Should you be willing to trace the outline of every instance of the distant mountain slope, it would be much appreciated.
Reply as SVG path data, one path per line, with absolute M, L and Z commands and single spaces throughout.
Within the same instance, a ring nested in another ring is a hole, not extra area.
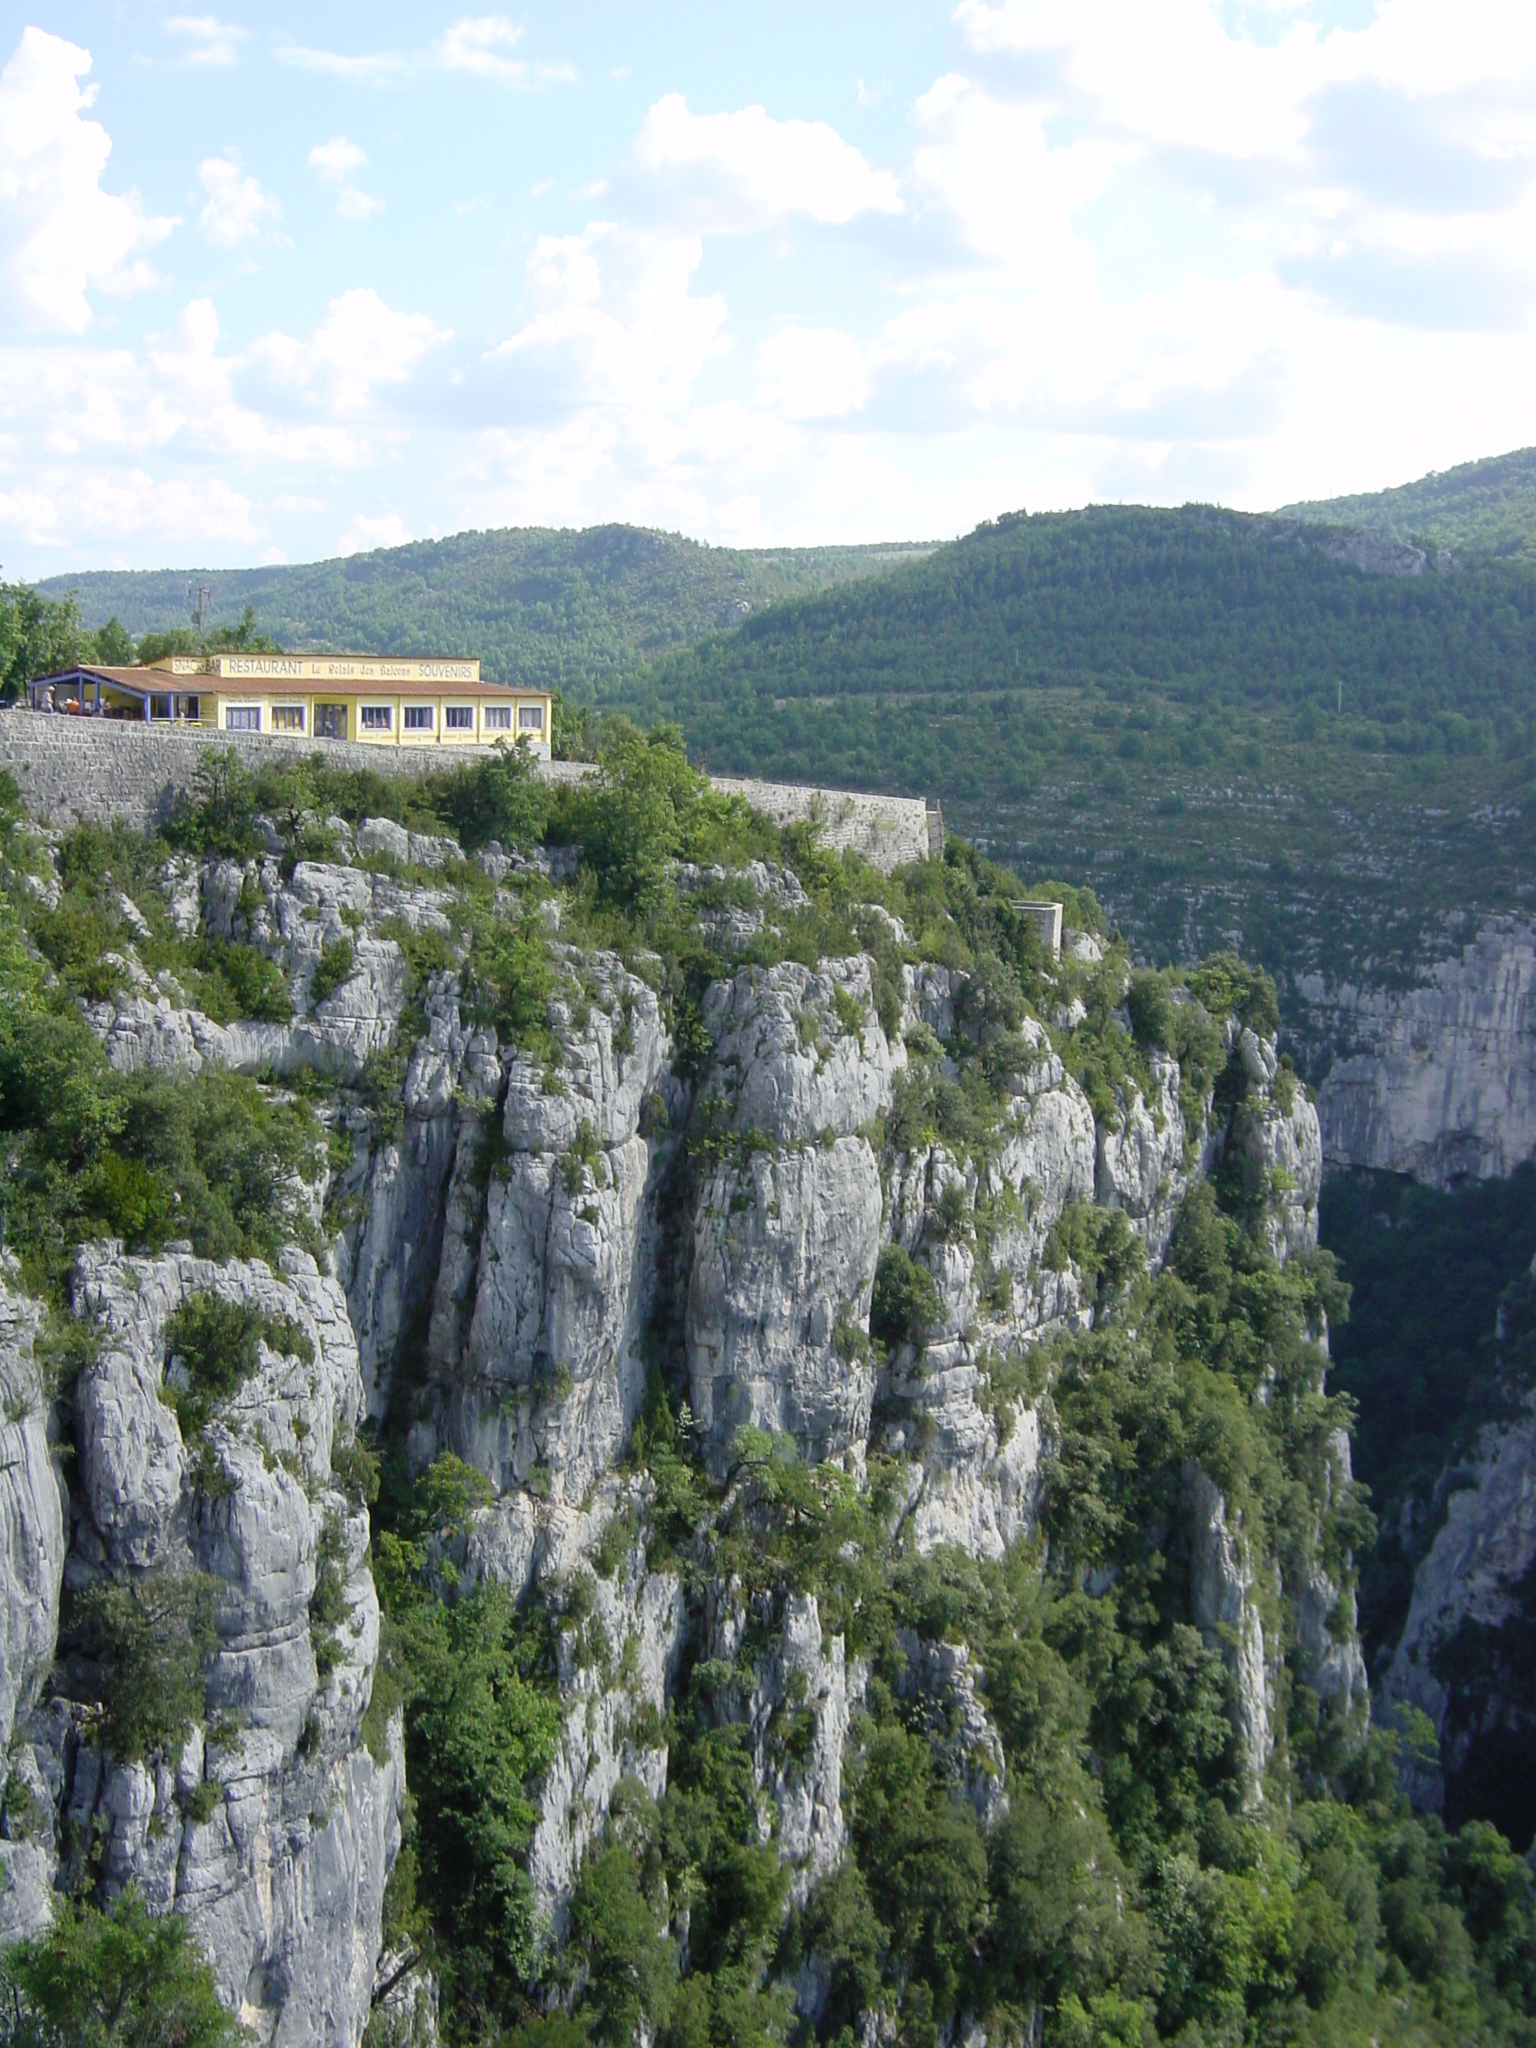
M 1309 971 L 1407 973 L 1424 951 L 1442 949 L 1444 915 L 1517 906 L 1530 891 L 1533 775 L 1536 572 L 1498 561 L 1448 573 L 1379 573 L 1418 564 L 1392 547 L 1360 551 L 1344 532 L 1193 507 L 1174 512 L 1121 507 L 999 521 L 882 578 L 787 604 L 602 688 L 600 700 L 648 716 L 675 715 L 710 766 L 938 795 L 954 824 L 1036 874 L 1087 873 L 1140 947 L 1169 957 L 1239 943 L 1289 981 Z
M 678 536 L 618 525 L 580 531 L 532 528 L 477 532 L 313 564 L 226 571 L 95 572 L 54 578 L 39 586 L 50 598 L 76 591 L 86 625 L 94 628 L 114 614 L 134 636 L 188 623 L 188 582 L 207 584 L 213 621 L 235 621 L 250 603 L 261 629 L 293 648 L 480 654 L 489 678 L 554 685 L 607 678 L 710 633 L 767 604 L 873 574 L 928 552 L 921 544 L 757 550 L 714 548 Z
M 1290 505 L 1279 515 L 1346 525 L 1401 540 L 1428 539 L 1443 547 L 1536 562 L 1536 447 L 1465 464 L 1384 492 Z

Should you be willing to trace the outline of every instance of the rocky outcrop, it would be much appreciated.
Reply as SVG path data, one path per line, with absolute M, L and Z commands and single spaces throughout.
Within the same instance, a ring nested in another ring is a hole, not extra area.
M 437 978 L 426 994 L 427 1034 L 413 1047 L 404 1082 L 400 1136 L 375 1143 L 366 1111 L 338 1108 L 338 1118 L 353 1144 L 353 1160 L 332 1194 L 345 1225 L 336 1243 L 337 1270 L 347 1293 L 370 1415 L 379 1418 L 387 1404 L 389 1373 L 404 1335 L 427 1313 L 441 1287 L 450 1176 L 460 1188 L 475 1178 L 488 1119 L 499 1100 L 505 1074 L 494 1027 L 476 1029 L 463 1022 L 454 975 Z M 471 1221 L 478 1226 L 483 1209 L 477 1200 Z
M 573 985 L 549 1006 L 550 1031 L 560 1052 L 557 1065 L 520 1051 L 508 1061 L 498 1159 L 489 1164 L 467 1329 L 458 1347 L 468 1254 L 444 1263 L 434 1322 L 446 1399 L 439 1422 L 440 1440 L 485 1472 L 500 1493 L 523 1487 L 536 1472 L 555 1501 L 578 1502 L 618 1455 L 638 1412 L 646 1376 L 640 1345 L 654 1282 L 655 1164 L 665 1152 L 665 1106 L 657 1089 L 672 1054 L 656 994 L 611 955 L 567 955 Z M 478 1167 L 461 1156 L 451 1201 L 461 1231 L 472 1211 L 464 1181 Z
M 1274 1040 L 1260 1038 L 1249 1028 L 1238 1029 L 1229 1025 L 1230 1052 L 1240 1063 L 1248 1090 L 1225 1141 L 1234 1150 L 1248 1187 L 1263 1204 L 1263 1228 L 1270 1248 L 1282 1262 L 1293 1253 L 1316 1247 L 1323 1158 L 1319 1115 L 1299 1081 L 1280 1065 Z
M 1095 1198 L 1102 1207 L 1121 1210 L 1146 1246 L 1150 1260 L 1156 1265 L 1165 1251 L 1190 1179 L 1185 1160 L 1190 1151 L 1197 1165 L 1200 1149 L 1188 1147 L 1179 1096 L 1180 1074 L 1177 1060 L 1155 1049 L 1147 1055 L 1153 1085 L 1149 1096 L 1134 1088 L 1118 1090 L 1119 1123 L 1098 1126 L 1094 1188 Z
M 1318 1092 L 1323 1144 L 1329 1163 L 1404 1172 L 1434 1186 L 1449 1187 L 1464 1179 L 1506 1175 L 1536 1152 L 1536 932 L 1525 922 L 1490 919 L 1458 955 L 1439 962 L 1416 987 L 1400 990 L 1329 984 L 1316 974 L 1300 981 L 1311 1038 L 1338 1048 Z
M 93 1842 L 108 1890 L 137 1883 L 153 1910 L 179 1909 L 192 1922 L 226 2000 L 266 2042 L 356 2048 L 369 2012 L 385 1882 L 399 1843 L 405 1784 L 398 1722 L 374 1731 L 377 1755 L 361 1739 L 378 1649 L 378 1607 L 367 1563 L 368 1516 L 332 1479 L 332 1451 L 358 1420 L 363 1395 L 343 1291 L 304 1252 L 288 1251 L 279 1274 L 257 1261 L 219 1265 L 181 1253 L 129 1260 L 111 1243 L 82 1248 L 74 1280 L 74 1308 L 100 1343 L 73 1393 L 77 1472 L 66 1583 L 77 1598 L 106 1581 L 139 1588 L 150 1613 L 178 1585 L 210 1588 L 214 1634 L 204 1705 L 178 1755 L 118 1758 L 90 1709 L 74 1706 L 70 1681 L 22 1720 L 21 1770 L 37 1816 L 17 1891 L 45 1911 L 49 1888 L 80 1875 L 68 1859 Z M 263 1318 L 257 1368 L 188 1443 L 167 1400 L 167 1322 L 183 1301 L 203 1295 L 250 1306 Z M 317 1632 L 310 1609 L 322 1570 L 334 1586 L 338 1619 Z M 173 1601 L 162 1627 L 186 1627 Z
M 1464 1626 L 1496 1629 L 1526 1612 L 1527 1580 L 1536 1559 L 1536 1395 L 1530 1395 L 1509 1424 L 1488 1426 L 1481 1434 L 1467 1484 L 1458 1484 L 1445 1500 L 1445 1519 L 1416 1571 L 1410 1610 L 1383 1687 L 1388 1703 L 1405 1702 L 1427 1713 L 1442 1738 L 1454 1718 L 1458 1736 L 1442 1759 L 1445 1772 L 1462 1767 L 1481 1723 L 1496 1728 L 1503 1715 L 1502 1702 L 1491 1694 L 1457 1699 L 1457 1658 L 1447 1655 Z M 1439 1805 L 1444 1797 L 1444 1776 L 1436 1774 L 1417 1788 L 1428 1804 Z
M 221 1025 L 197 1008 L 169 975 L 154 983 L 132 959 L 125 962 L 126 986 L 110 1001 L 89 1005 L 86 1013 L 117 1071 L 197 1072 L 209 1065 L 247 1073 L 315 1072 L 345 1081 L 357 1078 L 369 1056 L 387 1045 L 405 1004 L 407 975 L 399 943 L 382 928 L 395 921 L 413 931 L 449 932 L 444 891 L 405 884 L 349 865 L 299 862 L 286 884 L 275 859 L 259 861 L 208 860 L 193 878 L 182 862 L 169 863 L 160 879 L 174 918 L 186 937 L 196 935 L 199 902 L 202 928 L 213 938 L 251 944 L 282 967 L 290 979 L 295 1015 L 287 1022 L 242 1020 Z M 324 948 L 344 943 L 351 949 L 351 970 L 343 982 L 317 1003 L 310 1004 L 311 985 Z
M 53 1803 L 49 1787 L 24 1739 L 13 1747 L 12 1734 L 24 1727 L 55 1657 L 66 1543 L 65 1501 L 49 1438 L 49 1404 L 33 1350 L 40 1321 L 38 1309 L 20 1290 L 13 1265 L 0 1272 L 0 1745 L 15 1791 L 7 1793 L 4 1838 L 0 1840 L 0 1944 L 35 1931 L 47 1922 L 57 1858 L 50 1815 Z
M 921 1639 L 909 1630 L 898 1631 L 898 1641 L 907 1662 L 897 1688 L 901 1696 L 915 1705 L 918 1724 L 926 1724 L 957 1790 L 968 1800 L 984 1827 L 989 1828 L 1008 1811 L 1005 1758 L 1001 1738 L 984 1705 L 978 1688 L 984 1677 L 966 1644 Z
M 636 1778 L 655 1799 L 666 1786 L 667 1750 L 660 1731 L 686 1623 L 680 1584 L 673 1574 L 646 1571 L 643 1547 L 635 1546 L 611 1579 L 595 1578 L 582 1566 L 574 1577 L 586 1594 L 579 1604 L 565 1596 L 566 1620 L 556 1634 L 558 1679 L 565 1714 L 556 1755 L 545 1778 L 528 1865 L 537 1911 L 551 1939 L 559 1942 L 567 1930 L 569 1901 L 586 1849 L 605 1823 L 614 1793 L 624 1778 Z
M 31 1707 L 55 1656 L 65 1552 L 65 1524 L 60 1481 L 49 1440 L 48 1403 L 34 1348 L 40 1320 L 38 1307 L 21 1292 L 13 1263 L 0 1270 L 0 1754 L 8 1749 L 17 1718 Z
M 866 1674 L 862 1665 L 847 1668 L 842 1635 L 825 1636 L 815 1594 L 789 1592 L 778 1598 L 759 1596 L 750 1615 L 738 1584 L 706 1588 L 705 1641 L 712 1672 L 730 1672 L 714 1690 L 714 1710 L 720 1721 L 743 1721 L 748 1730 L 755 1781 L 772 1803 L 774 1839 L 781 1862 L 789 1867 L 791 1902 L 803 1905 L 817 1879 L 841 1860 L 846 1832 L 841 1800 L 842 1777 L 851 1716 L 863 1698 Z M 739 1676 L 749 1625 L 755 1637 L 768 1637 L 768 1648 L 752 1658 L 749 1686 Z
M 1263 1804 L 1262 1780 L 1273 1748 L 1274 1692 L 1247 1537 L 1213 1479 L 1192 1460 L 1183 1473 L 1183 1504 L 1190 1554 L 1190 1612 L 1208 1647 L 1219 1651 L 1232 1677 L 1238 1740 L 1252 1803 Z
M 718 1160 L 705 1179 L 695 1211 L 686 1339 L 692 1402 L 709 1462 L 723 1470 L 737 1429 L 747 1425 L 786 1433 L 812 1458 L 863 1456 L 874 1380 L 856 1338 L 867 1326 L 880 1238 L 882 1195 L 878 1158 L 863 1128 L 890 1105 L 892 1078 L 901 1063 L 873 1012 L 869 960 L 858 956 L 811 971 L 794 964 L 746 971 L 711 988 L 703 1015 L 716 1047 L 697 1110 Z

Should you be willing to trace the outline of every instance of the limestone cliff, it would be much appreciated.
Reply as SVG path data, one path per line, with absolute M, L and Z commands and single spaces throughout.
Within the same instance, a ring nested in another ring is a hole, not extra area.
M 381 821 L 337 825 L 329 860 L 178 858 L 156 881 L 178 933 L 259 954 L 289 988 L 288 1022 L 214 1023 L 169 970 L 149 974 L 150 929 L 129 923 L 115 987 L 82 1007 L 116 1074 L 258 1073 L 269 1095 L 304 1088 L 330 1140 L 299 1201 L 322 1257 L 292 1244 L 276 1260 L 196 1258 L 184 1240 L 140 1258 L 101 1238 L 78 1249 L 70 1294 L 78 1370 L 55 1400 L 33 1360 L 41 1311 L 9 1273 L 0 1303 L 6 1444 L 0 1503 L 8 1566 L 0 1626 L 0 1721 L 38 1818 L 3 1839 L 3 1935 L 36 1927 L 94 1839 L 105 1893 L 129 1883 L 194 1924 L 226 1998 L 267 2041 L 358 2046 L 373 1999 L 383 1900 L 407 1802 L 399 1718 L 371 1710 L 380 1641 L 367 1512 L 349 1478 L 358 1427 L 385 1423 L 416 1481 L 458 1460 L 480 1487 L 432 1558 L 445 1598 L 500 1584 L 545 1625 L 558 1736 L 538 1786 L 526 1876 L 543 1953 L 567 1935 L 575 1887 L 624 1787 L 664 1795 L 680 1672 L 707 1669 L 709 1714 L 745 1744 L 759 1819 L 799 1907 L 845 1854 L 844 1755 L 870 1677 L 807 1582 L 746 1587 L 726 1559 L 764 1472 L 833 1473 L 851 1501 L 880 1496 L 895 1557 L 997 1560 L 1038 1531 L 1043 1478 L 1060 1436 L 1051 1380 L 1061 1341 L 1113 1317 L 1127 1276 L 1162 1267 L 1190 1190 L 1214 1174 L 1239 1192 L 1254 1236 L 1281 1260 L 1314 1247 L 1322 1150 L 1316 1111 L 1264 1037 L 1234 1014 L 1201 1019 L 1217 1066 L 1190 1070 L 1125 1026 L 1125 958 L 1084 933 L 1024 1003 L 942 915 L 930 957 L 879 902 L 857 905 L 842 947 L 806 955 L 811 897 L 783 862 L 683 868 L 673 878 L 707 948 L 694 1002 L 673 961 L 569 935 L 592 906 L 556 883 L 550 858 L 482 854 L 468 917 L 458 845 Z M 1279 1602 L 1290 1601 L 1318 1695 L 1355 1698 L 1349 1604 L 1319 1569 L 1285 1586 L 1213 1478 L 1191 1463 L 1180 1500 L 1190 1622 L 1228 1666 L 1235 1737 L 1254 1802 L 1275 1742 Z M 104 1591 L 144 1603 L 171 1587 L 206 1590 L 212 1618 L 200 1700 L 177 1747 L 115 1752 L 90 1620 Z M 984 1833 L 1004 1823 L 1012 1794 L 984 1663 L 970 1645 L 908 1628 L 879 1682 L 926 1737 Z M 707 1483 L 693 1527 L 661 1536 L 656 1478 L 631 1456 L 641 1416 L 670 1372 L 682 1449 Z M 479 981 L 475 934 L 500 920 L 535 932 L 547 983 L 536 1019 L 507 1026 Z M 246 1316 L 247 1369 L 201 1408 L 183 1336 L 191 1304 Z M 380 1976 L 397 2013 L 410 1957 Z M 808 1963 L 801 2011 L 826 1992 Z
M 1433 967 L 1418 985 L 1400 990 L 1348 984 L 1334 987 L 1315 974 L 1300 981 L 1307 1037 L 1328 1064 L 1318 1103 L 1324 1151 L 1330 1164 L 1389 1169 L 1444 1188 L 1464 1179 L 1505 1175 L 1536 1152 L 1536 934 L 1528 924 L 1497 918 L 1486 923 L 1468 944 Z

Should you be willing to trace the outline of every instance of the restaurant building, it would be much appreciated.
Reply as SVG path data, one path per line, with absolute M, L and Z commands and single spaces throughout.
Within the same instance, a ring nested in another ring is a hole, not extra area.
M 170 655 L 146 666 L 122 667 L 87 663 L 28 682 L 28 701 L 38 710 L 164 726 L 356 742 L 381 747 L 473 747 L 516 742 L 545 760 L 551 755 L 552 699 L 550 693 L 481 681 L 479 659 L 238 653 Z

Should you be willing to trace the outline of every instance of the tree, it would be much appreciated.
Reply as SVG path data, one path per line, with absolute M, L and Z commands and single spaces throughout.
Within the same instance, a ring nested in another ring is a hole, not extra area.
M 106 1912 L 61 1898 L 51 1927 L 0 1956 L 0 2043 L 5 2048 L 234 2048 L 252 2038 L 219 2001 L 212 1974 L 183 1918 L 174 1913 L 152 1918 L 137 1887 L 129 1887 Z
M 70 668 L 81 658 L 83 638 L 78 607 L 73 594 L 55 603 L 25 585 L 0 585 L 0 701 L 13 702 L 29 679 Z

